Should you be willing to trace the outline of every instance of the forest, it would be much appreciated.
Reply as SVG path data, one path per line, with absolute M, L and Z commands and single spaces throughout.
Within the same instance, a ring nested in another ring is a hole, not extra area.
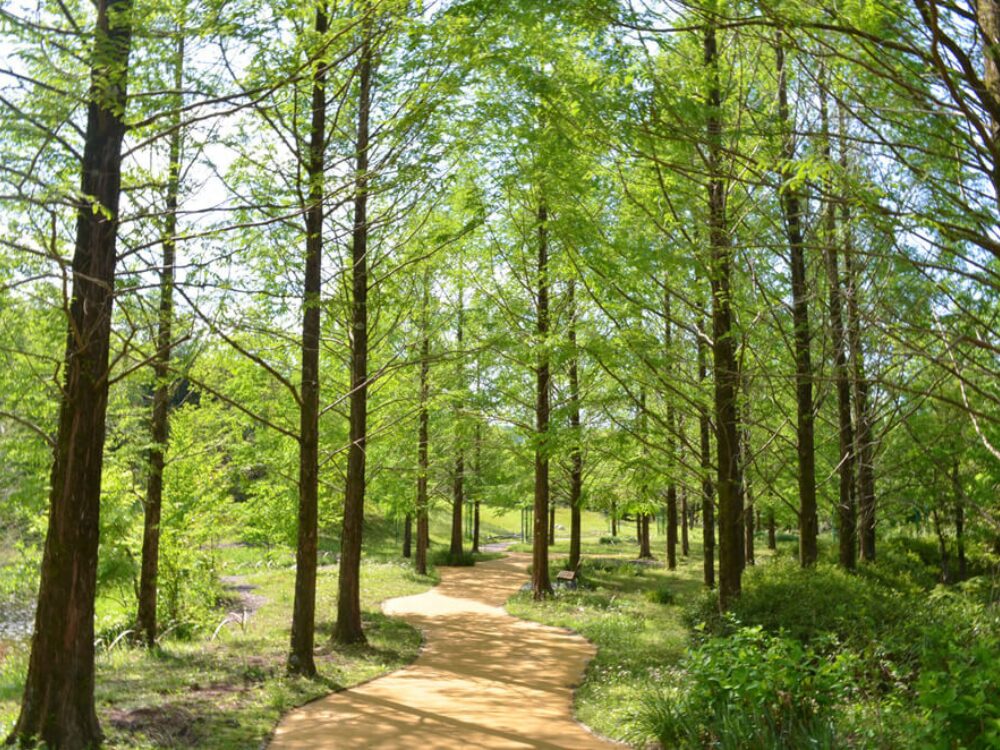
M 576 666 L 539 647 L 509 649 L 539 679 L 565 665 L 573 714 L 605 748 L 1000 748 L 1000 0 L 1 0 L 0 5 L 0 743 L 52 748 L 586 747 L 530 721 L 532 700 L 522 699 L 524 726 L 495 706 L 490 745 L 398 730 L 375 742 L 342 725 L 330 739 L 297 744 L 284 733 L 298 706 L 364 683 L 433 657 L 436 626 L 399 608 L 412 597 L 465 595 L 549 634 L 568 627 L 595 651 Z M 444 647 L 481 653 L 477 676 L 501 690 L 517 683 L 510 670 L 490 671 L 505 641 L 472 614 L 473 628 L 447 630 Z M 475 592 L 503 576 L 504 596 Z M 474 721 L 456 698 L 453 721 Z

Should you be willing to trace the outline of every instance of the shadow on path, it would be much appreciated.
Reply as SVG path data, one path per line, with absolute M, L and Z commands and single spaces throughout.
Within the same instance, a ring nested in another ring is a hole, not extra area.
M 423 631 L 425 644 L 418 659 L 411 666 L 352 689 L 323 698 L 286 714 L 276 730 L 268 750 L 319 750 L 347 748 L 378 748 L 393 749 L 536 748 L 540 750 L 580 750 L 621 747 L 594 736 L 572 718 L 572 690 L 581 680 L 586 662 L 594 655 L 594 647 L 583 638 L 563 630 L 524 621 L 507 614 L 501 606 L 526 580 L 527 555 L 515 554 L 501 560 L 480 563 L 473 567 L 441 569 L 442 583 L 426 593 L 387 601 L 382 607 L 387 614 L 404 619 Z

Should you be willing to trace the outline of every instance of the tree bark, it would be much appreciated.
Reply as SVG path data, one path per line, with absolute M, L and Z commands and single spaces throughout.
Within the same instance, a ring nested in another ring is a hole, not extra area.
M 714 561 L 715 531 L 714 506 L 714 489 L 711 477 L 712 469 L 711 463 L 710 422 L 708 407 L 703 404 L 699 410 L 699 420 L 702 486 L 703 562 L 703 579 L 706 586 L 712 589 L 715 584 Z M 697 344 L 698 372 L 699 385 L 703 385 L 707 378 L 707 356 L 705 340 L 705 324 L 702 320 L 699 324 Z
M 418 443 L 418 466 L 416 508 L 417 518 L 417 540 L 415 562 L 415 570 L 421 575 L 428 575 L 427 561 L 429 542 L 429 502 L 428 483 L 429 461 L 429 406 L 430 332 L 429 310 L 431 281 L 428 273 L 424 275 L 421 315 L 421 338 L 419 384 Z
M 151 420 L 152 445 L 149 455 L 149 472 L 144 510 L 144 524 L 136 628 L 144 644 L 150 648 L 155 647 L 158 628 L 157 613 L 159 556 L 165 453 L 169 435 L 170 380 L 169 371 L 172 351 L 176 243 L 182 139 L 181 116 L 185 41 L 183 28 L 178 28 L 175 54 L 174 87 L 177 92 L 176 111 L 172 117 L 168 149 L 169 157 L 165 220 L 156 343 L 157 348 L 153 364 L 155 382 Z
M 810 350 L 811 342 L 808 308 L 809 291 L 806 275 L 801 200 L 798 188 L 783 183 L 779 190 L 780 199 L 790 251 L 796 375 L 797 434 L 799 506 L 799 550 L 800 564 L 804 567 L 815 565 L 818 555 L 818 521 L 816 491 L 813 386 L 813 375 Z M 775 50 L 778 79 L 778 100 L 779 118 L 782 130 L 782 153 L 783 165 L 779 175 L 783 182 L 792 176 L 796 147 L 792 124 L 789 120 L 784 50 L 779 32 Z
M 581 560 L 582 526 L 581 511 L 583 470 L 579 375 L 579 358 L 577 346 L 575 292 L 575 280 L 570 280 L 568 288 L 569 323 L 568 334 L 570 352 L 569 371 L 569 417 L 572 445 L 570 459 L 570 476 L 569 499 L 571 519 L 569 559 L 568 565 L 570 570 L 575 570 L 579 567 Z
M 457 561 L 463 556 L 463 508 L 465 500 L 464 490 L 465 460 L 463 437 L 460 427 L 463 404 L 460 396 L 455 408 L 456 430 L 456 455 L 453 486 L 451 538 L 449 554 L 453 561 Z M 464 302 L 464 289 L 459 285 L 459 304 L 457 316 L 456 338 L 459 361 L 458 366 L 459 374 L 457 388 L 460 393 L 465 387 L 464 377 L 463 324 Z
M 834 378 L 837 394 L 839 451 L 838 458 L 839 497 L 838 502 L 838 520 L 839 564 L 849 570 L 855 569 L 857 554 L 857 512 L 854 493 L 854 439 L 852 417 L 852 402 L 848 369 L 847 340 L 843 317 L 843 296 L 836 243 L 836 210 L 833 200 L 832 185 L 828 184 L 824 220 L 825 233 L 824 254 L 828 282 L 830 318 L 834 357 Z M 823 76 L 821 71 L 820 107 L 824 159 L 832 164 L 830 133 Z
M 681 545 L 682 555 L 687 558 L 690 554 L 689 533 L 689 510 L 686 486 L 681 486 L 680 497 L 681 508 L 680 512 L 681 520 Z
M 954 511 L 956 539 L 956 549 L 958 561 L 958 582 L 964 581 L 968 576 L 968 567 L 965 548 L 964 526 L 965 522 L 965 495 L 959 472 L 959 463 L 957 459 L 953 462 L 952 473 L 952 480 L 954 492 Z
M 480 501 L 479 492 L 482 485 L 482 467 L 481 460 L 482 438 L 482 431 L 481 422 L 477 421 L 476 425 L 475 446 L 475 465 L 476 489 L 474 497 L 473 512 L 472 553 L 480 553 Z
M 64 380 L 51 481 L 49 520 L 42 562 L 34 632 L 20 714 L 9 741 L 27 744 L 37 740 L 62 750 L 80 750 L 98 745 L 102 738 L 94 704 L 94 610 L 100 527 L 100 500 L 109 380 L 109 361 L 118 225 L 127 76 L 132 30 L 130 0 L 98 0 L 81 178 L 72 269 L 73 282 L 64 364 Z
M 853 246 L 850 203 L 843 201 L 840 208 L 844 237 L 845 275 L 845 291 L 848 322 L 848 341 L 853 391 L 853 403 L 855 430 L 853 455 L 857 468 L 857 481 L 855 495 L 859 515 L 858 528 L 861 561 L 874 562 L 876 558 L 876 507 L 873 424 L 869 399 L 869 382 L 865 373 L 865 359 L 861 336 L 859 288 L 857 281 L 857 265 Z M 843 108 L 838 108 L 841 140 L 840 149 L 840 161 L 842 170 L 846 173 L 848 168 L 847 147 Z
M 676 413 L 671 398 L 667 406 L 667 444 L 670 477 L 666 493 L 666 548 L 668 569 L 675 570 L 677 565 L 677 487 L 675 476 L 677 471 Z M 672 364 L 672 329 L 670 292 L 665 284 L 664 299 L 664 344 L 665 358 L 669 368 Z
M 413 516 L 410 512 L 405 515 L 404 526 L 404 530 L 402 554 L 404 558 L 410 559 L 412 552 L 413 522 Z
M 333 637 L 336 642 L 343 644 L 364 643 L 366 639 L 362 627 L 360 601 L 360 573 L 364 512 L 366 462 L 368 365 L 368 225 L 367 210 L 369 174 L 369 126 L 372 92 L 371 7 L 365 4 L 358 71 L 359 98 L 353 232 L 352 237 L 352 298 L 350 344 L 350 386 L 349 441 L 338 589 L 338 615 Z
M 317 61 L 313 72 L 309 154 L 306 171 L 309 188 L 305 213 L 306 233 L 306 248 L 303 305 L 299 448 L 299 497 L 295 587 L 288 672 L 309 677 L 316 675 L 314 655 L 318 530 L 320 377 L 319 353 L 321 329 L 321 297 L 324 207 L 323 198 L 326 139 L 326 64 Z M 321 40 L 328 30 L 328 20 L 324 5 L 316 8 L 315 30 Z
M 721 88 L 719 80 L 717 40 L 714 19 L 710 18 L 705 32 L 704 47 L 705 65 L 708 71 L 707 114 L 708 196 L 710 255 L 709 267 L 712 297 L 712 337 L 717 466 L 716 470 L 719 507 L 719 605 L 725 611 L 740 594 L 742 568 L 740 550 L 742 542 L 740 531 L 742 511 L 739 487 L 739 434 L 736 403 L 738 378 L 732 317 L 731 279 L 732 253 L 726 218 L 726 186 L 722 168 L 723 145 L 722 141 Z
M 776 522 L 775 515 L 773 510 L 769 510 L 767 523 L 768 541 L 768 549 L 773 551 L 777 549 L 776 538 Z
M 549 271 L 547 225 L 547 207 L 543 201 L 538 207 L 537 290 L 536 310 L 537 316 L 537 367 L 535 472 L 532 587 L 534 599 L 539 600 L 553 594 L 550 578 L 546 528 L 549 505 L 549 464 L 550 378 L 550 369 L 547 341 L 549 333 Z

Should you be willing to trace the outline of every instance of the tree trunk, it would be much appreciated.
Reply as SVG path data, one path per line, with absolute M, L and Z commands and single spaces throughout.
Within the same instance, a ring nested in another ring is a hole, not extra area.
M 956 542 L 958 565 L 958 582 L 964 581 L 968 576 L 968 568 L 965 547 L 964 531 L 965 517 L 965 495 L 959 472 L 959 463 L 957 459 L 953 462 L 952 473 L 952 480 L 954 491 L 954 503 Z
M 338 589 L 338 615 L 333 638 L 341 644 L 362 643 L 366 641 L 362 627 L 360 603 L 360 568 L 364 513 L 365 485 L 365 451 L 367 435 L 368 343 L 368 229 L 367 206 L 368 197 L 369 125 L 372 91 L 371 8 L 365 5 L 358 73 L 359 89 L 359 105 L 357 126 L 356 187 L 354 202 L 354 222 L 352 240 L 352 299 L 350 341 L 350 387 L 349 441 Z
M 461 397 L 457 400 L 455 412 L 456 426 L 456 455 L 453 488 L 451 537 L 449 554 L 453 561 L 458 561 L 463 555 L 463 521 L 465 460 L 463 438 L 460 427 L 462 415 L 463 404 Z M 465 387 L 464 376 L 463 325 L 464 301 L 464 289 L 459 285 L 459 304 L 457 316 L 456 339 L 459 360 L 458 365 L 459 374 L 457 388 L 460 393 Z
M 181 119 L 185 41 L 183 28 L 178 28 L 174 82 L 174 87 L 177 92 L 176 111 L 171 119 L 172 132 L 169 137 L 169 160 L 162 262 L 160 273 L 157 348 L 153 364 L 155 385 L 152 410 L 151 429 L 152 445 L 149 456 L 149 472 L 144 510 L 144 525 L 136 629 L 143 643 L 150 648 L 155 646 L 158 628 L 157 615 L 159 552 L 165 454 L 169 433 L 170 384 L 169 377 L 173 331 L 173 298 L 182 134 Z
M 578 355 L 576 329 L 575 280 L 570 280 L 568 289 L 569 323 L 568 336 L 570 352 L 569 373 L 569 417 L 572 445 L 570 459 L 571 463 L 570 470 L 569 502 L 571 515 L 570 544 L 568 568 L 575 571 L 579 566 L 581 561 L 582 528 L 581 511 L 583 471 Z
M 429 541 L 429 502 L 428 483 L 429 461 L 429 405 L 430 331 L 429 309 L 431 280 L 428 273 L 424 276 L 421 315 L 421 338 L 419 384 L 418 441 L 418 466 L 416 508 L 417 518 L 417 540 L 415 562 L 415 568 L 418 574 L 427 576 L 428 570 L 427 564 Z
M 409 559 L 412 554 L 413 517 L 414 516 L 410 513 L 405 514 L 404 527 L 404 532 L 402 553 L 403 557 Z
M 681 543 L 682 555 L 687 558 L 690 554 L 689 535 L 689 512 L 686 486 L 682 486 L 680 494 L 681 510 L 680 509 L 681 523 Z
M 535 600 L 543 599 L 553 593 L 550 579 L 546 527 L 549 505 L 549 465 L 550 373 L 549 356 L 547 350 L 547 340 L 549 332 L 549 277 L 547 223 L 547 209 L 543 201 L 538 208 L 538 246 L 537 335 L 538 359 L 537 370 L 535 472 L 532 589 Z
M 952 583 L 950 557 L 939 514 L 936 508 L 932 512 L 932 519 L 935 532 L 938 542 L 940 559 L 941 579 L 941 583 L 946 584 Z
M 747 490 L 748 506 L 744 516 L 745 520 L 745 564 L 751 566 L 755 565 L 755 533 L 756 529 L 754 515 L 752 511 L 753 507 L 753 500 L 748 485 Z
M 844 200 L 840 208 L 841 218 L 844 234 L 844 245 L 849 354 L 852 367 L 853 403 L 855 428 L 854 445 L 854 459 L 857 466 L 857 482 L 855 495 L 859 516 L 858 530 L 861 560 L 867 562 L 874 562 L 876 557 L 876 508 L 873 425 L 869 402 L 869 384 L 865 372 L 865 361 L 861 335 L 859 290 L 857 280 L 857 269 L 852 237 L 850 204 Z M 840 155 L 841 168 L 846 174 L 848 167 L 846 130 L 843 109 L 838 107 L 841 134 Z
M 311 677 L 315 675 L 314 650 L 318 531 L 320 373 L 319 364 L 324 206 L 323 199 L 326 137 L 326 64 L 317 61 L 313 75 L 309 157 L 306 171 L 309 184 L 309 202 L 305 212 L 306 239 L 301 366 L 301 389 L 299 451 L 299 498 L 295 588 L 291 634 L 291 647 L 287 667 L 289 673 Z M 316 9 L 315 28 L 317 37 L 322 39 L 329 27 L 325 8 L 321 5 Z
M 779 118 L 783 132 L 782 143 L 783 164 L 780 174 L 783 184 L 779 189 L 781 205 L 790 249 L 796 377 L 797 429 L 799 507 L 799 534 L 800 564 L 805 567 L 815 565 L 818 555 L 818 524 L 815 469 L 813 382 L 810 347 L 811 343 L 808 309 L 809 290 L 806 275 L 801 201 L 798 189 L 783 182 L 793 175 L 796 148 L 793 124 L 789 122 L 784 50 L 779 32 L 775 49 L 778 79 Z
M 837 394 L 839 450 L 838 457 L 839 493 L 838 505 L 839 547 L 839 564 L 849 570 L 855 569 L 857 553 L 857 513 L 854 494 L 854 440 L 852 418 L 852 405 L 847 356 L 847 342 L 843 317 L 842 292 L 838 257 L 836 249 L 836 210 L 833 200 L 833 186 L 828 183 L 824 220 L 825 233 L 824 254 L 829 290 L 829 305 L 834 357 L 834 378 Z M 820 105 L 824 157 L 828 163 L 832 163 L 826 96 L 821 72 Z
M 475 464 L 476 491 L 474 496 L 473 513 L 472 553 L 480 553 L 480 499 L 479 495 L 482 487 L 482 465 L 481 461 L 482 439 L 482 426 L 480 421 L 477 421 L 475 435 L 475 452 L 474 456 Z M 477 393 L 479 390 L 478 361 L 477 362 Z
M 739 488 L 739 435 L 736 403 L 738 378 L 732 320 L 731 274 L 732 252 L 726 217 L 726 187 L 722 164 L 721 86 L 719 80 L 717 43 L 714 20 L 709 20 L 704 42 L 705 64 L 709 74 L 707 97 L 707 116 L 708 192 L 710 256 L 709 268 L 712 296 L 712 344 L 714 368 L 714 396 L 717 464 L 716 469 L 719 504 L 719 605 L 725 611 L 740 593 L 742 568 L 740 556 L 741 538 L 740 530 L 742 511 Z
M 612 538 L 617 538 L 618 534 L 617 504 L 618 503 L 612 500 L 610 513 L 611 521 L 611 532 Z
M 710 419 L 707 406 L 702 405 L 699 409 L 699 420 L 702 486 L 703 564 L 703 579 L 706 586 L 711 588 L 715 585 L 714 562 L 715 530 L 714 509 L 714 489 L 711 477 Z M 707 356 L 705 340 L 705 324 L 703 320 L 699 325 L 697 344 L 698 372 L 699 385 L 703 385 L 707 378 Z
M 676 548 L 677 544 L 677 486 L 675 477 L 677 470 L 676 444 L 676 416 L 674 407 L 671 399 L 668 403 L 667 410 L 667 444 L 670 477 L 666 495 L 666 548 L 668 568 L 672 570 L 676 570 L 677 562 Z M 664 342 L 665 358 L 669 368 L 672 364 L 672 328 L 670 294 L 668 288 L 664 293 Z
M 775 515 L 773 510 L 769 510 L 767 526 L 768 540 L 767 544 L 769 550 L 776 550 L 777 546 L 776 541 L 776 522 Z
M 64 380 L 51 482 L 49 520 L 42 562 L 34 633 L 20 714 L 9 741 L 27 744 L 35 739 L 62 750 L 80 750 L 98 745 L 102 738 L 94 704 L 94 607 L 100 526 L 100 498 L 109 380 L 109 360 L 119 207 L 127 75 L 131 38 L 131 2 L 127 0 L 98 0 L 80 191 L 72 269 L 73 282 L 64 365 Z

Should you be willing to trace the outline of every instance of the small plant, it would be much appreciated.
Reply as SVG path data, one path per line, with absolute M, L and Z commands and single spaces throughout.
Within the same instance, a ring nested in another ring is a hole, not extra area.
M 663 587 L 647 590 L 645 594 L 647 600 L 655 604 L 668 605 L 674 604 L 675 600 L 675 595 L 669 588 Z
M 603 536 L 599 538 L 599 544 L 604 545 L 619 545 L 622 543 L 620 538 L 613 536 Z

